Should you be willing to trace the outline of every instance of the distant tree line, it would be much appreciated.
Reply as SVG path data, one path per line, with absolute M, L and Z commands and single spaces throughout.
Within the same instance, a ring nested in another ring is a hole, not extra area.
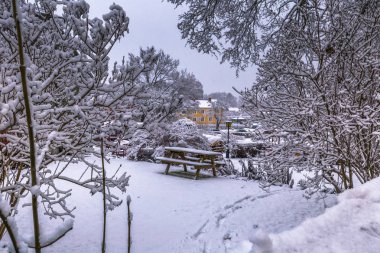
M 207 95 L 207 94 L 203 97 L 206 99 L 210 98 L 215 99 L 217 99 L 219 103 L 223 104 L 226 107 L 238 107 L 238 101 L 236 97 L 232 94 L 228 92 L 214 92 Z

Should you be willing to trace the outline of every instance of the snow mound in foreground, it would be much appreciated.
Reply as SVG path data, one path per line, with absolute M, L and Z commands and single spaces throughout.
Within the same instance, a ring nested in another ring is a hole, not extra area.
M 308 219 L 294 229 L 277 234 L 266 234 L 259 230 L 249 241 L 253 247 L 250 253 L 276 253 L 281 252 L 334 253 L 361 252 L 372 253 L 379 252 L 380 246 L 380 177 L 356 188 L 345 192 L 338 196 L 338 205 L 327 209 L 325 213 L 317 217 Z

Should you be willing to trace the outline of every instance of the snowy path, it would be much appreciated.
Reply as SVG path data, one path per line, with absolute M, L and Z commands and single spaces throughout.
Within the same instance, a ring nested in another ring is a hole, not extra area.
M 202 179 L 197 181 L 168 175 L 163 175 L 164 165 L 160 165 L 141 162 L 130 162 L 123 159 L 113 159 L 111 164 L 106 166 L 109 170 L 116 169 L 121 162 L 124 168 L 131 176 L 129 191 L 132 199 L 133 222 L 132 226 L 133 236 L 132 252 L 139 253 L 220 253 L 247 252 L 248 245 L 244 245 L 243 241 L 251 237 L 259 229 L 269 232 L 281 232 L 299 225 L 305 218 L 317 216 L 324 211 L 324 201 L 307 200 L 302 197 L 302 192 L 279 187 L 274 188 L 268 193 L 261 190 L 256 182 L 228 179 L 223 177 Z M 83 252 L 100 252 L 102 219 L 101 198 L 99 194 L 92 197 L 88 192 L 76 187 L 70 186 L 74 189 L 72 201 L 72 206 L 76 206 L 74 230 L 65 236 L 60 242 L 43 252 L 66 252 L 70 253 Z M 125 203 L 120 207 L 109 213 L 108 219 L 107 252 L 112 253 L 126 252 L 127 232 L 127 215 Z M 24 209 L 19 218 L 20 228 L 24 231 L 30 231 L 29 219 L 26 219 L 27 213 Z M 75 174 L 76 165 L 71 165 L 70 173 Z M 328 207 L 334 203 L 336 199 L 332 198 L 328 200 Z M 127 198 L 125 193 L 122 198 Z

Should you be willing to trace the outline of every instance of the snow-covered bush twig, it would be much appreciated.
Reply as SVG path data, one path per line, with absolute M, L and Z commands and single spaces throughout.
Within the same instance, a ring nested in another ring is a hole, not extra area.
M 102 243 L 102 253 L 105 253 L 106 251 L 106 231 L 107 225 L 106 227 L 107 221 L 107 214 L 106 195 L 106 175 L 105 164 L 104 159 L 105 161 L 104 142 L 102 138 L 100 147 L 101 151 L 101 156 L 102 176 L 102 191 L 103 199 L 102 197 L 103 207 L 103 224 Z
M 131 251 L 132 240 L 131 231 L 131 226 L 133 218 L 133 213 L 131 211 L 131 198 L 129 194 L 127 197 L 127 206 L 128 222 L 128 253 L 132 252 Z
M 30 99 L 31 94 L 28 86 L 28 82 L 26 74 L 26 67 L 23 44 L 23 39 L 21 23 L 22 18 L 22 14 L 20 11 L 19 5 L 17 0 L 12 0 L 13 17 L 16 24 L 17 40 L 19 61 L 21 80 L 25 110 L 27 124 L 29 145 L 30 177 L 31 175 L 31 187 L 39 187 L 38 181 L 39 180 L 37 172 L 37 156 L 35 141 L 35 135 L 34 128 L 36 127 L 35 122 L 33 118 L 33 105 Z M 41 253 L 40 236 L 39 220 L 38 207 L 38 194 L 32 194 L 32 205 L 33 217 L 34 235 L 35 241 L 34 241 L 36 253 Z

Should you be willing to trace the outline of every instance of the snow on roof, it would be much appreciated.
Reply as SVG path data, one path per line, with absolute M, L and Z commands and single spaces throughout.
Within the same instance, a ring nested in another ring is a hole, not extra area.
M 199 104 L 199 108 L 212 108 L 212 104 L 208 101 L 210 100 L 196 100 L 198 103 Z M 217 99 L 211 99 L 211 102 L 215 103 L 216 101 L 217 103 Z
M 239 112 L 240 110 L 240 108 L 236 107 L 230 107 L 229 106 L 228 111 L 233 112 Z
M 246 120 L 249 118 L 245 117 L 244 117 L 240 115 L 241 116 L 235 117 L 229 117 L 230 120 Z

